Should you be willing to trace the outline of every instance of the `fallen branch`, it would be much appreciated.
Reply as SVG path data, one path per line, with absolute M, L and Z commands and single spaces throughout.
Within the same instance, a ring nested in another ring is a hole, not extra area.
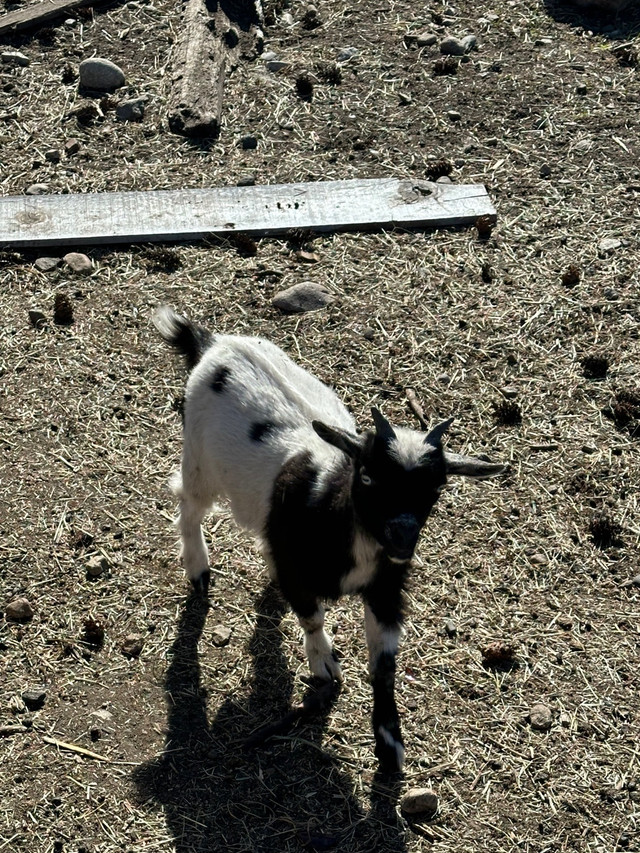
M 25 733 L 30 730 L 26 727 L 21 725 L 4 725 L 0 727 L 0 736 L 11 736 L 15 734 Z
M 135 762 L 112 759 L 99 754 L 78 745 L 71 743 L 62 741 L 56 738 L 48 736 L 43 736 L 43 739 L 46 743 L 54 745 L 61 749 L 68 750 L 82 755 L 86 757 L 101 761 L 107 763 L 137 766 L 139 762 Z
M 426 430 L 428 429 L 428 424 L 424 416 L 424 412 L 420 404 L 414 391 L 410 388 L 406 388 L 405 391 L 408 403 L 412 411 L 416 416 L 422 428 Z

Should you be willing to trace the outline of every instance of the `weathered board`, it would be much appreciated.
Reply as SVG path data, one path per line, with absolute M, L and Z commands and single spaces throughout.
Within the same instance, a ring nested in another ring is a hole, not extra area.
M 8 32 L 15 32 L 42 24 L 58 16 L 83 6 L 95 5 L 96 0 L 42 0 L 44 1 L 0 16 L 0 34 Z
M 0 246 L 18 247 L 196 239 L 214 234 L 223 235 L 242 233 L 257 235 L 279 234 L 294 229 L 323 231 L 472 224 L 480 216 L 495 217 L 495 210 L 482 184 L 463 185 L 385 178 L 254 186 L 138 192 L 0 197 Z

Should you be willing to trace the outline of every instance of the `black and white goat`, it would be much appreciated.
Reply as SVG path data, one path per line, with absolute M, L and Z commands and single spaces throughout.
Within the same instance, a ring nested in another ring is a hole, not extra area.
M 372 410 L 375 429 L 358 436 L 354 420 L 335 393 L 270 342 L 259 338 L 212 334 L 163 306 L 153 320 L 162 337 L 184 355 L 191 372 L 187 383 L 184 412 L 184 442 L 181 473 L 174 475 L 173 487 L 180 501 L 179 523 L 185 572 L 195 587 L 205 593 L 209 582 L 209 561 L 200 523 L 216 498 L 228 498 L 236 522 L 256 535 L 272 575 L 296 614 L 304 632 L 304 646 L 311 672 L 322 679 L 341 679 L 341 671 L 324 628 L 323 600 L 356 593 L 364 599 L 366 636 L 373 693 L 373 724 L 377 756 L 385 770 L 398 770 L 402 766 L 404 750 L 394 692 L 395 662 L 401 630 L 403 594 L 411 559 L 421 531 L 450 474 L 482 478 L 498 475 L 505 466 L 445 452 L 441 439 L 452 420 L 444 421 L 427 433 L 391 426 L 377 409 Z

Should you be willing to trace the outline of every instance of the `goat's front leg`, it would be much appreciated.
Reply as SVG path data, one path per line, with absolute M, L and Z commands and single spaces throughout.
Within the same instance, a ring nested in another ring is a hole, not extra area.
M 396 658 L 401 631 L 399 607 L 397 614 L 394 608 L 388 609 L 389 601 L 379 604 L 365 599 L 365 626 L 369 657 L 370 678 L 373 689 L 373 712 L 372 719 L 376 744 L 375 753 L 383 770 L 387 772 L 397 772 L 402 769 L 404 758 L 404 748 L 395 696 L 395 684 Z
M 333 680 L 342 681 L 342 674 L 340 666 L 334 655 L 331 641 L 324 628 L 324 609 L 322 605 L 317 599 L 298 601 L 289 600 L 304 632 L 304 649 L 308 660 L 311 673 L 315 676 L 324 680 Z

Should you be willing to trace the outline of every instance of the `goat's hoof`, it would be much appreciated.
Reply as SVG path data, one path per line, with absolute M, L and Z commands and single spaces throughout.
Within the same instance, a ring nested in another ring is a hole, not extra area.
M 204 570 L 197 578 L 191 579 L 191 583 L 194 590 L 198 595 L 204 598 L 208 596 L 211 574 L 209 570 Z
M 397 739 L 390 730 L 383 726 L 379 726 L 376 735 L 376 743 L 375 754 L 379 761 L 380 767 L 383 772 L 390 774 L 398 773 L 402 771 L 404 760 L 404 746 L 401 739 Z

